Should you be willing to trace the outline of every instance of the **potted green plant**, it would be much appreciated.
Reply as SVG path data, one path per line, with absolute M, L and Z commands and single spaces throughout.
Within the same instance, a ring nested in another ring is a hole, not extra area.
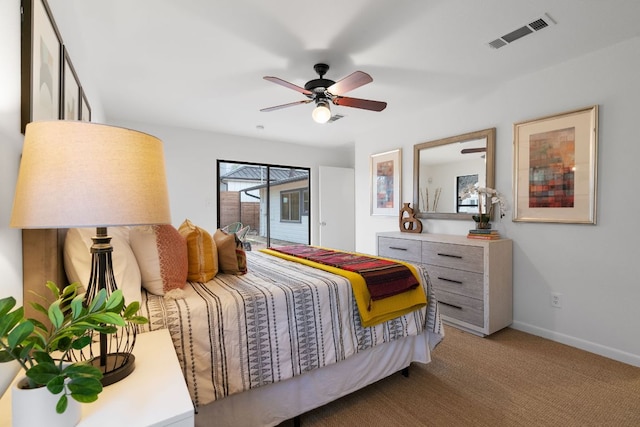
M 17 361 L 27 377 L 19 382 L 19 388 L 36 389 L 45 387 L 52 394 L 60 396 L 56 404 L 56 413 L 61 414 L 66 411 L 71 398 L 78 402 L 86 403 L 95 401 L 102 390 L 101 380 L 102 376 L 101 370 L 85 362 L 70 362 L 68 356 L 70 351 L 82 349 L 91 343 L 92 331 L 109 334 L 115 332 L 118 326 L 125 326 L 127 322 L 138 324 L 148 323 L 147 319 L 136 314 L 139 308 L 139 302 L 132 302 L 126 305 L 120 289 L 107 296 L 106 290 L 101 290 L 91 302 L 85 301 L 84 294 L 78 294 L 78 284 L 71 284 L 60 291 L 54 282 L 47 282 L 46 286 L 56 298 L 47 309 L 37 302 L 31 304 L 34 309 L 45 314 L 51 322 L 49 328 L 36 319 L 25 318 L 24 307 L 15 308 L 16 300 L 12 297 L 0 299 L 0 362 Z

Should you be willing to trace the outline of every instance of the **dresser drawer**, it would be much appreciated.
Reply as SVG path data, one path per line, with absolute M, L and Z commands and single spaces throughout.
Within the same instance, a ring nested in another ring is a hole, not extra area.
M 445 291 L 478 299 L 483 300 L 483 275 L 479 273 L 431 265 L 425 266 L 434 289 Z
M 484 327 L 484 314 L 483 309 L 484 301 L 452 293 L 439 290 L 435 290 L 436 297 L 438 301 L 441 314 L 448 317 L 469 323 L 479 327 Z
M 422 263 L 481 273 L 484 271 L 483 260 L 483 247 L 433 242 L 422 242 Z
M 420 262 L 422 255 L 422 242 L 418 240 L 401 239 L 397 238 L 383 237 L 378 237 L 378 256 L 413 262 Z

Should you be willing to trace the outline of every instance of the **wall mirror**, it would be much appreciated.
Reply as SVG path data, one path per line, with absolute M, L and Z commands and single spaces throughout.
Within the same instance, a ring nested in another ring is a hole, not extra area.
M 459 196 L 459 189 L 476 181 L 480 187 L 494 187 L 495 151 L 496 128 L 487 129 L 414 145 L 414 189 L 413 206 L 417 217 L 431 219 L 456 219 L 471 220 L 472 214 L 477 214 L 477 202 L 471 199 L 461 200 Z

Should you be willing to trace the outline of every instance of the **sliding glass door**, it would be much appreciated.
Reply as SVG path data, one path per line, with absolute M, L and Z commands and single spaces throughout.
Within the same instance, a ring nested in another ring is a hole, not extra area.
M 217 211 L 218 227 L 232 231 L 241 231 L 241 236 L 245 243 L 245 248 L 253 250 L 273 246 L 310 243 L 310 169 L 308 168 L 218 160 L 217 165 L 218 187 Z

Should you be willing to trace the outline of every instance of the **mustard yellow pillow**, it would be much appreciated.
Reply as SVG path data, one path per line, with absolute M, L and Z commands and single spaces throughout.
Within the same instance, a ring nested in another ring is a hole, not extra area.
M 204 283 L 212 279 L 218 272 L 218 257 L 216 244 L 212 236 L 204 229 L 195 225 L 187 219 L 178 228 L 179 233 L 186 239 L 188 254 L 188 280 L 196 282 Z
M 217 248 L 218 254 L 219 269 L 224 273 L 233 274 L 237 274 L 241 273 L 238 264 L 238 259 L 236 253 L 236 248 L 237 246 L 235 233 L 228 234 L 218 228 L 213 236 Z

